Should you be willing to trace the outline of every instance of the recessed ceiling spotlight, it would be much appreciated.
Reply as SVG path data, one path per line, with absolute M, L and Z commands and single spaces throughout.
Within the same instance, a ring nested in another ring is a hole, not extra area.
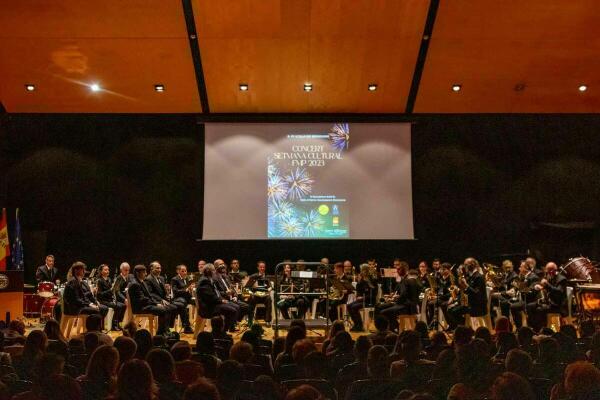
M 517 91 L 523 91 L 526 87 L 525 83 L 519 83 L 515 85 L 514 90 Z
M 96 83 L 90 85 L 90 89 L 94 92 L 97 92 L 101 90 L 100 86 Z
M 249 89 L 249 85 L 246 83 L 243 83 L 239 84 L 239 90 L 242 91 L 248 91 Z
M 580 85 L 578 89 L 580 92 L 584 92 L 587 91 L 588 87 L 587 85 L 583 84 L 581 85 Z
M 308 92 L 312 91 L 313 87 L 312 83 L 305 83 L 304 86 L 304 91 Z
M 456 84 L 452 85 L 452 91 L 454 92 L 458 92 L 462 89 L 462 85 L 460 84 Z
M 155 84 L 154 87 L 155 91 L 158 92 L 164 92 L 165 90 L 165 86 L 162 84 Z
M 378 87 L 378 85 L 373 83 L 368 85 L 368 90 L 371 91 L 376 91 Z
M 31 84 L 25 84 L 25 87 L 26 91 L 31 92 L 33 92 L 35 89 L 35 85 Z

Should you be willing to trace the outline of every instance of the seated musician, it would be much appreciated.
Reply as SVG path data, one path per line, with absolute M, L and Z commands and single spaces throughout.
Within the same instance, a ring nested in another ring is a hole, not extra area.
M 453 329 L 460 325 L 464 324 L 464 318 L 465 314 L 475 317 L 487 315 L 487 289 L 484 276 L 480 273 L 481 268 L 479 262 L 474 258 L 470 257 L 464 260 L 463 269 L 464 276 L 459 278 L 458 283 L 461 292 L 460 299 L 466 300 L 466 304 L 460 301 L 456 304 L 450 305 L 448 315 L 449 319 L 450 329 Z
M 86 266 L 83 262 L 77 261 L 72 265 L 70 273 L 72 277 L 67 283 L 65 287 L 63 297 L 65 315 L 94 314 L 100 314 L 104 317 L 108 313 L 108 308 L 104 305 L 100 304 L 94 296 L 87 282 L 83 280 Z
M 211 318 L 217 315 L 222 315 L 224 318 L 225 329 L 231 332 L 236 332 L 236 322 L 238 318 L 238 308 L 228 300 L 222 297 L 214 279 L 216 273 L 214 265 L 210 263 L 205 265 L 203 272 L 203 276 L 196 286 L 196 297 L 198 301 L 200 309 L 198 311 L 199 315 L 205 318 Z
M 45 261 L 45 265 L 38 267 L 35 276 L 37 282 L 50 282 L 54 283 L 58 278 L 59 271 L 54 265 L 55 260 L 53 255 L 47 255 Z
M 387 301 L 376 306 L 376 314 L 380 314 L 384 316 L 388 319 L 391 330 L 398 331 L 398 324 L 397 319 L 398 315 L 412 315 L 417 314 L 417 309 L 419 301 L 419 294 L 421 290 L 421 286 L 415 274 L 409 274 L 408 265 L 406 262 L 400 261 L 398 263 L 394 262 L 397 271 L 396 286 L 394 291 Z
M 378 289 L 376 280 L 371 271 L 368 264 L 361 264 L 359 274 L 357 278 L 356 293 L 356 300 L 348 305 L 348 312 L 350 315 L 353 322 L 352 332 L 360 332 L 364 331 L 363 323 L 360 311 L 365 307 L 374 307 Z
M 238 259 L 232 259 L 230 265 L 229 277 L 232 283 L 235 284 L 240 284 L 246 279 L 248 275 L 247 272 L 240 269 L 240 263 Z
M 134 275 L 130 273 L 130 265 L 126 262 L 121 262 L 119 269 L 119 275 L 115 279 L 114 285 L 115 287 L 115 291 L 116 301 L 125 304 L 126 302 L 126 290 L 128 286 L 134 279 Z
M 168 327 L 173 316 L 172 313 L 173 308 L 169 303 L 161 299 L 156 298 L 152 296 L 146 284 L 147 271 L 145 265 L 136 265 L 134 268 L 134 279 L 130 282 L 127 290 L 131 301 L 131 309 L 134 314 L 152 314 L 158 316 L 158 324 L 157 335 L 162 335 L 168 333 Z
M 113 308 L 114 312 L 111 324 L 111 330 L 116 331 L 121 330 L 119 324 L 123 319 L 126 307 L 124 303 L 117 301 L 112 281 L 109 276 L 110 270 L 108 265 L 102 264 L 99 268 L 99 277 L 96 284 L 97 286 L 97 294 L 96 296 L 100 304 L 102 304 L 109 308 Z
M 538 332 L 546 323 L 548 313 L 555 313 L 562 314 L 563 316 L 567 314 L 566 290 L 567 284 L 567 278 L 558 272 L 558 266 L 553 262 L 548 262 L 545 267 L 545 272 L 543 278 L 537 283 L 533 285 L 533 290 L 537 301 L 526 305 L 528 317 L 528 325 Z
M 169 321 L 169 327 L 172 328 L 174 326 L 175 314 L 179 315 L 186 334 L 192 334 L 193 331 L 190 325 L 189 317 L 187 307 L 187 300 L 184 298 L 173 298 L 169 301 L 167 294 L 168 289 L 164 278 L 160 274 L 162 270 L 161 264 L 157 261 L 150 262 L 150 273 L 146 278 L 145 282 L 151 295 L 156 302 L 161 302 L 173 316 Z
M 343 263 L 343 267 L 344 275 L 347 277 L 345 278 L 353 281 L 355 277 L 355 268 L 350 260 L 345 260 Z
M 248 301 L 249 307 L 250 305 L 249 314 L 253 315 L 255 310 L 256 304 L 265 304 L 266 312 L 265 321 L 270 324 L 272 317 L 272 301 L 270 295 L 271 283 L 267 278 L 265 274 L 266 268 L 266 263 L 263 261 L 258 261 L 257 266 L 258 272 L 250 276 L 245 286 L 253 292 Z
M 177 266 L 176 267 L 176 274 L 170 281 L 172 293 L 172 300 L 173 304 L 181 304 L 185 305 L 185 309 L 181 311 L 185 314 L 185 321 L 187 321 L 187 326 L 182 317 L 182 324 L 184 327 L 184 333 L 194 333 L 190 326 L 188 305 L 196 305 L 192 295 L 194 288 L 194 281 L 187 275 L 187 266 L 182 264 Z
M 537 293 L 531 289 L 539 282 L 539 276 L 533 272 L 534 265 L 526 260 L 525 260 L 520 262 L 519 271 L 519 276 L 513 280 L 513 288 L 508 291 L 510 295 L 512 295 L 514 300 L 511 300 L 510 307 L 510 311 L 517 329 L 522 326 L 522 312 L 526 310 L 526 304 L 535 303 Z
M 295 279 L 291 277 L 291 273 L 292 269 L 290 264 L 285 264 L 284 266 L 282 275 L 279 277 L 278 282 L 280 286 L 279 295 L 279 300 L 276 307 L 281 311 L 284 319 L 290 319 L 289 309 L 294 306 L 297 310 L 297 315 L 295 318 L 303 319 L 310 306 L 310 301 L 306 296 L 295 294 L 297 295 L 286 295 L 286 292 L 294 292 L 296 293 L 306 291 L 306 286 L 305 282 L 299 279 Z
M 499 286 L 496 287 L 491 299 L 493 306 L 499 306 L 503 316 L 510 317 L 510 307 L 513 297 L 509 291 L 513 288 L 512 282 L 519 276 L 514 270 L 513 262 L 507 259 L 502 262 L 502 267 L 503 275 Z
M 424 292 L 425 288 L 426 289 L 430 287 L 429 278 L 428 279 L 429 273 L 429 267 L 426 261 L 421 261 L 418 266 L 418 278 Z
M 238 318 L 238 322 L 242 321 L 244 316 L 248 315 L 248 325 L 252 325 L 253 315 L 249 315 L 249 305 L 240 299 L 233 283 L 227 273 L 227 267 L 224 261 L 219 259 L 214 262 L 216 273 L 213 279 L 214 279 L 220 292 L 222 297 L 230 301 L 233 305 L 237 306 Z
M 347 303 L 349 293 L 353 292 L 352 281 L 352 277 L 345 274 L 344 269 L 344 264 L 340 262 L 334 263 L 334 272 L 336 273 L 329 284 L 329 308 L 328 315 L 332 323 L 333 322 L 338 319 L 338 306 Z
M 454 286 L 454 277 L 452 274 L 451 265 L 448 263 L 441 263 L 438 269 L 436 283 L 437 281 L 437 295 L 435 300 L 438 306 L 442 311 L 445 320 L 448 321 L 449 320 L 448 313 L 448 304 L 453 301 L 452 295 L 450 290 Z
M 201 277 L 205 276 L 203 274 L 204 269 L 206 265 L 206 261 L 204 260 L 199 260 L 197 264 L 197 268 L 199 273 L 199 276 Z

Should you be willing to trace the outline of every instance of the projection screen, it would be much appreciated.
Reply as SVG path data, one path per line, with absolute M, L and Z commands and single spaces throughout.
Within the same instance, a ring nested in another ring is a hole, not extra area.
M 264 239 L 413 239 L 412 187 L 411 180 L 411 125 L 406 123 L 206 123 L 205 128 L 205 170 L 203 240 Z

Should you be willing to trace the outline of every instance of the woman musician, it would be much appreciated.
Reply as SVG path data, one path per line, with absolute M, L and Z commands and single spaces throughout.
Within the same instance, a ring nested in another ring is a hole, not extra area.
M 253 292 L 248 300 L 249 310 L 249 315 L 253 315 L 255 310 L 256 304 L 264 304 L 266 309 L 265 321 L 270 324 L 272 317 L 272 302 L 270 292 L 272 289 L 271 284 L 266 275 L 266 263 L 263 261 L 258 261 L 257 266 L 258 272 L 250 276 L 245 286 Z
M 99 303 L 113 309 L 114 313 L 111 325 L 111 330 L 116 331 L 121 330 L 119 324 L 123 319 L 126 307 L 124 303 L 117 301 L 113 285 L 114 283 L 109 276 L 110 270 L 108 264 L 103 264 L 99 266 L 99 277 L 96 283 L 97 291 L 96 297 Z
M 376 281 L 371 272 L 368 264 L 361 264 L 359 273 L 357 278 L 356 293 L 356 300 L 348 305 L 348 311 L 353 322 L 352 332 L 360 332 L 364 331 L 363 323 L 360 312 L 365 307 L 374 307 L 378 289 Z
M 291 278 L 291 266 L 287 263 L 284 267 L 282 276 L 278 279 L 280 286 L 280 299 L 277 304 L 277 307 L 281 312 L 285 320 L 290 318 L 289 310 L 292 306 L 297 308 L 297 314 L 296 318 L 303 318 L 310 305 L 309 299 L 303 295 L 286 294 L 286 292 L 291 292 L 296 293 L 306 291 L 306 285 L 304 281 Z

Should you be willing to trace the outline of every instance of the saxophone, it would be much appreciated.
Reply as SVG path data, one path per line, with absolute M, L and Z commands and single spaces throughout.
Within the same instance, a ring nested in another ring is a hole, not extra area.
M 437 298 L 438 284 L 436 277 L 435 279 L 435 274 L 436 273 L 432 272 L 427 274 L 427 279 L 430 287 L 429 288 L 427 295 L 428 300 L 434 300 Z

